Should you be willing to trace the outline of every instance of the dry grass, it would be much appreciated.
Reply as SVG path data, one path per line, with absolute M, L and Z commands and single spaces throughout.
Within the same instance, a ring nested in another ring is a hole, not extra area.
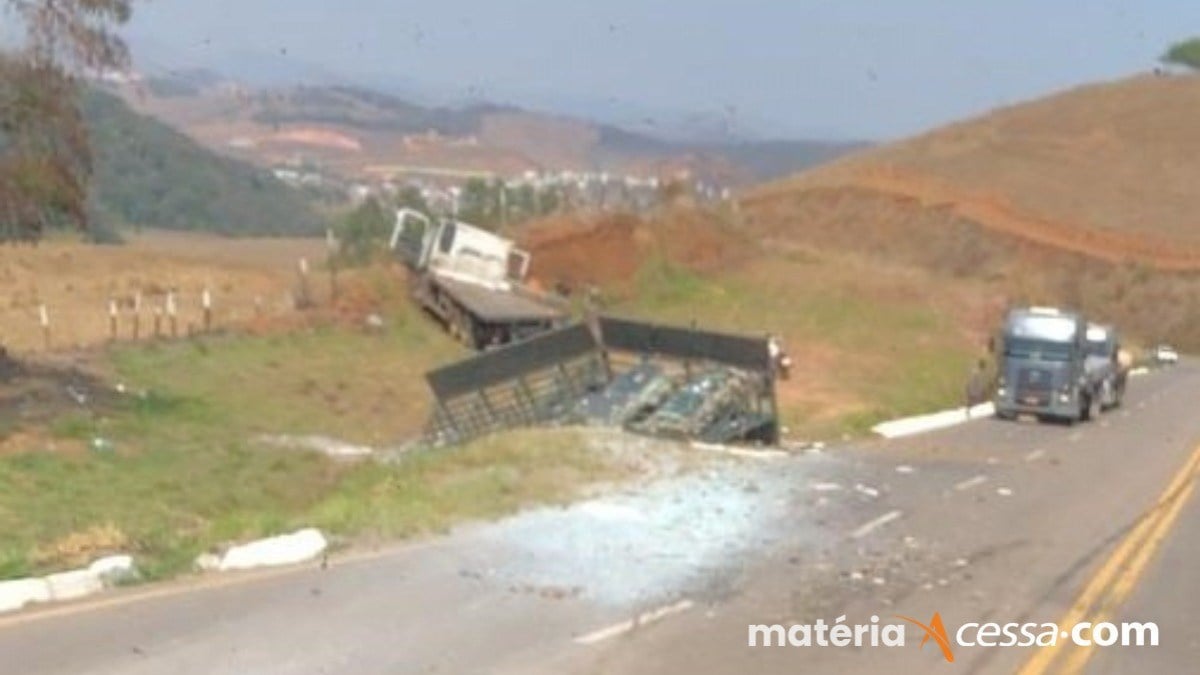
M 202 325 L 201 295 L 206 287 L 212 293 L 214 326 L 223 327 L 244 324 L 259 316 L 272 317 L 291 315 L 298 284 L 297 255 L 313 255 L 314 272 L 323 258 L 323 242 L 310 240 L 236 240 L 207 236 L 154 233 L 134 238 L 129 246 L 92 246 L 58 238 L 35 246 L 0 246 L 0 340 L 9 350 L 19 353 L 41 352 L 45 346 L 39 307 L 44 304 L 49 312 L 52 350 L 74 349 L 107 341 L 110 335 L 109 302 L 115 299 L 121 306 L 118 331 L 124 340 L 133 337 L 133 299 L 141 296 L 140 335 L 145 338 L 153 334 L 155 312 L 164 310 L 167 291 L 175 290 L 178 312 L 177 329 L 181 335 Z M 315 291 L 324 291 L 327 284 L 318 272 L 312 282 Z M 170 329 L 165 317 L 159 325 L 164 335 Z
M 71 532 L 52 541 L 36 547 L 32 555 L 32 561 L 35 566 L 48 569 L 65 569 L 83 566 L 99 557 L 123 552 L 129 546 L 129 538 L 120 528 L 109 522 L 89 526 L 85 529 Z
M 1200 103 L 1200 78 L 1143 76 L 1086 86 L 954 124 L 905 141 L 869 150 L 761 190 L 756 194 L 789 193 L 815 186 L 861 187 L 912 198 L 928 206 L 939 204 L 967 211 L 970 218 L 1003 230 L 1022 230 L 1030 237 L 1056 236 L 1058 247 L 1074 246 L 1095 255 L 1103 251 L 1123 257 L 1137 251 L 1179 257 L 1184 250 L 1194 257 L 1200 254 L 1200 231 L 1193 224 L 1200 200 L 1194 187 L 1200 180 L 1200 165 L 1191 149 L 1200 144 L 1200 131 L 1191 115 Z
M 1200 196 L 1192 187 L 1200 180 L 1200 165 L 1189 149 L 1200 142 L 1200 131 L 1189 112 L 1200 102 L 1200 78 L 1148 76 L 1084 87 L 945 127 L 912 139 L 870 150 L 750 192 L 742 203 L 746 226 L 771 247 L 802 247 L 832 256 L 848 252 L 892 265 L 916 266 L 942 278 L 947 286 L 960 287 L 970 282 L 992 299 L 985 305 L 1047 304 L 1077 307 L 1099 320 L 1114 323 L 1142 343 L 1169 341 L 1191 350 L 1200 349 L 1200 231 L 1194 224 Z

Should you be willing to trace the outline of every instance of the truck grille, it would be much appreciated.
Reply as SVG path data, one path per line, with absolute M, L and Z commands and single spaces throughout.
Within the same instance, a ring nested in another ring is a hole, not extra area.
M 1025 368 L 1019 370 L 1015 390 L 1016 402 L 1023 405 L 1044 406 L 1050 404 L 1053 388 L 1053 380 L 1052 373 L 1048 370 L 1036 368 Z

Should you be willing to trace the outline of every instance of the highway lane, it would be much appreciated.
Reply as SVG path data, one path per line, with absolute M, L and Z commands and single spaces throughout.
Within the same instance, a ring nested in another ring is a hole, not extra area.
M 936 610 L 951 631 L 968 619 L 1057 621 L 1200 442 L 1200 370 L 1186 366 L 1133 381 L 1127 406 L 1096 423 L 1069 427 L 984 420 L 925 436 L 779 460 L 738 462 L 665 491 L 652 486 L 573 509 L 544 510 L 497 524 L 470 526 L 443 538 L 368 555 L 334 559 L 330 569 L 310 568 L 230 580 L 199 588 L 181 584 L 123 593 L 96 603 L 0 619 L 0 663 L 37 673 L 127 673 L 620 672 L 923 672 L 944 658 L 935 646 L 917 649 L 918 632 L 903 649 L 747 648 L 748 624 L 833 620 L 844 614 L 849 622 L 903 613 L 926 622 Z M 1161 608 L 1166 621 L 1186 624 L 1189 608 L 1171 589 L 1186 587 L 1188 547 L 1173 538 L 1126 610 L 1143 618 Z M 1028 660 L 1030 650 L 956 648 L 956 664 L 966 672 L 1012 672 Z M 1098 672 L 1127 672 L 1126 652 L 1106 651 L 1092 661 Z M 1173 639 L 1156 653 L 1167 667 L 1194 653 Z
M 1086 665 L 1086 672 L 1098 675 L 1117 675 L 1125 673 L 1176 673 L 1200 671 L 1200 500 L 1193 494 L 1184 506 L 1177 524 L 1162 545 L 1162 550 L 1152 561 L 1140 584 L 1133 591 L 1129 599 L 1113 616 L 1116 621 L 1154 621 L 1160 628 L 1160 646 L 1152 649 L 1119 649 L 1097 650 Z
M 905 649 L 747 648 L 747 628 L 750 624 L 831 622 L 845 614 L 849 623 L 901 614 L 927 621 L 938 611 L 950 632 L 970 621 L 1058 622 L 1118 543 L 1140 520 L 1200 442 L 1200 419 L 1195 414 L 1195 402 L 1200 399 L 1200 376 L 1187 369 L 1135 381 L 1126 410 L 1114 412 L 1097 424 L 1074 427 L 983 422 L 851 453 L 862 462 L 856 473 L 872 468 L 882 493 L 874 512 L 904 514 L 861 541 L 849 541 L 831 551 L 784 550 L 760 560 L 737 597 L 591 650 L 566 653 L 542 672 L 690 672 L 703 673 L 756 672 L 921 673 L 943 663 L 936 647 L 915 648 L 922 634 L 911 630 Z M 954 648 L 957 669 L 974 673 L 1011 673 L 1024 666 L 1034 649 Z M 1134 649 L 1105 651 L 1100 657 L 1122 658 L 1111 672 L 1192 672 L 1195 658 L 1181 637 L 1162 653 L 1163 670 L 1125 669 L 1146 652 Z M 1195 578 L 1182 561 L 1166 575 Z M 1133 610 L 1128 616 L 1152 619 L 1149 607 Z M 911 470 L 888 478 L 886 466 Z M 1173 603 L 1186 612 L 1188 600 L 1176 597 Z M 828 566 L 828 574 L 812 574 L 813 567 Z

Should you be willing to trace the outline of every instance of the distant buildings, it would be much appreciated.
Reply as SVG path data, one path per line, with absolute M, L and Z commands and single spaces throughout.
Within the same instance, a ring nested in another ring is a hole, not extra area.
M 669 201 L 682 196 L 703 204 L 729 200 L 732 195 L 729 187 L 697 179 L 687 172 L 676 172 L 669 176 L 626 174 L 604 171 L 559 170 L 553 171 L 527 171 L 511 176 L 500 176 L 494 173 L 443 167 L 397 165 L 368 166 L 362 178 L 349 181 L 336 177 L 309 163 L 296 161 L 273 169 L 274 177 L 294 188 L 319 188 L 325 191 L 340 191 L 345 201 L 356 204 L 374 196 L 391 198 L 416 195 L 432 211 L 449 215 L 459 213 L 463 209 L 500 215 L 495 219 L 506 222 L 557 211 L 582 209 L 646 213 Z M 489 203 L 479 205 L 481 198 Z M 464 199 L 471 203 L 464 207 Z

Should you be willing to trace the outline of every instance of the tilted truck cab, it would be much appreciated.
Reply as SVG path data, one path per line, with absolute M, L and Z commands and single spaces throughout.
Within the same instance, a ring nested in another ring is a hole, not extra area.
M 1086 342 L 1087 323 L 1081 315 L 1056 309 L 1034 308 L 1011 310 L 1003 326 L 995 401 L 996 415 L 1007 420 L 1024 413 L 1072 422 L 1090 419 L 1099 409 L 1097 382 L 1088 376 L 1086 364 L 1087 347 Z
M 523 284 L 530 262 L 530 255 L 516 247 L 514 242 L 475 226 L 455 220 L 436 221 L 417 211 L 400 209 L 390 241 L 391 248 L 413 273 L 412 294 L 419 304 L 443 322 L 451 334 L 472 348 L 479 349 L 511 343 L 561 325 L 568 315 L 564 307 L 525 288 Z

